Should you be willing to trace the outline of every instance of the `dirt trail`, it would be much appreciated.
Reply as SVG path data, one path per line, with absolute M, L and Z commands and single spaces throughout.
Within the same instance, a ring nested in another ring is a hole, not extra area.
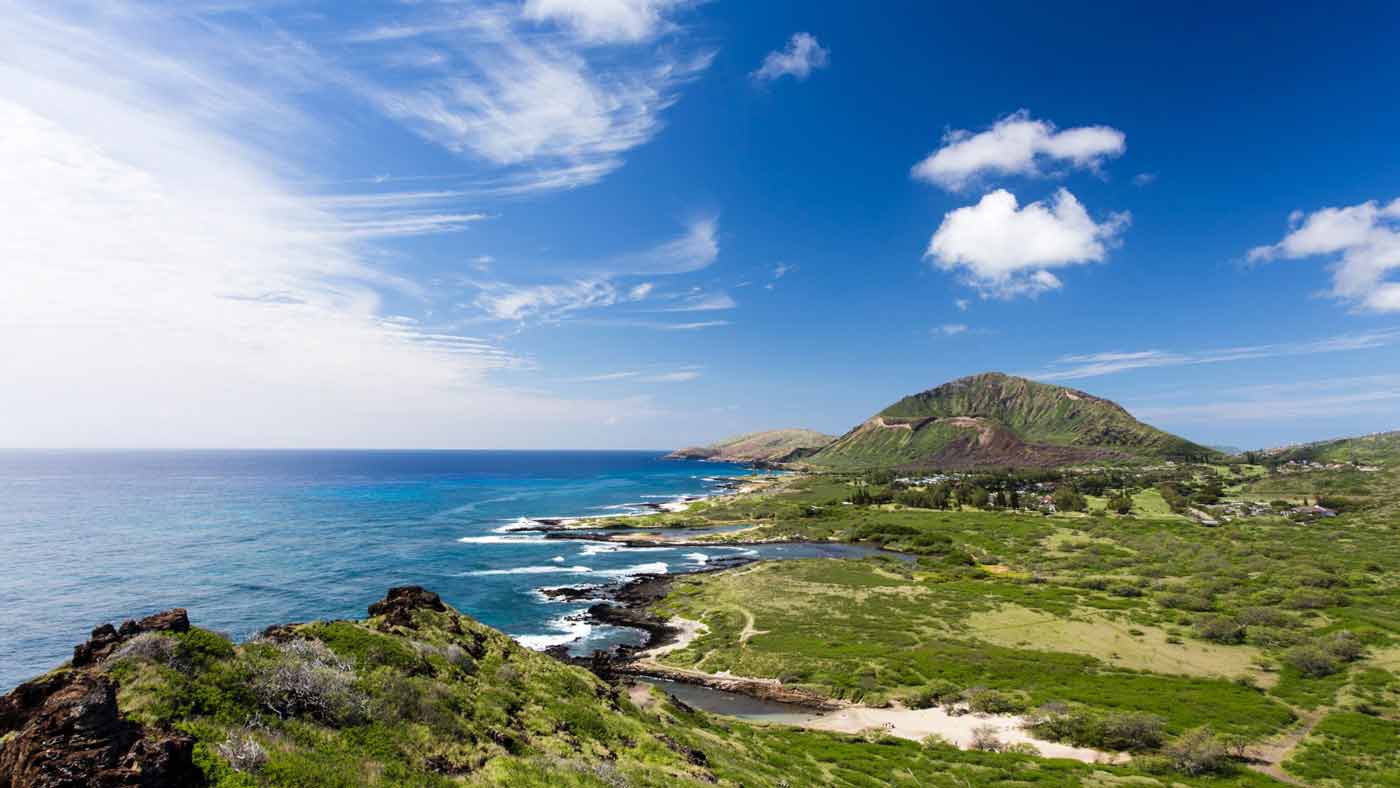
M 1253 745 L 1246 750 L 1245 754 L 1250 760 L 1249 767 L 1280 781 L 1294 785 L 1306 785 L 1308 784 L 1289 774 L 1280 765 L 1289 758 L 1300 744 L 1330 710 L 1327 706 L 1313 710 L 1295 710 L 1299 717 L 1299 722 L 1294 729 L 1285 734 L 1276 741 Z

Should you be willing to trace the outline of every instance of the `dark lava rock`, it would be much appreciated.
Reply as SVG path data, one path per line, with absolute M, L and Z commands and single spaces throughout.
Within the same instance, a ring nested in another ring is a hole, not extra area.
M 420 586 L 404 586 L 390 588 L 385 598 L 370 605 L 368 611 L 370 616 L 384 616 L 383 628 L 398 626 L 413 628 L 412 617 L 413 610 L 425 609 L 437 612 L 445 612 L 447 608 L 436 593 L 427 591 Z
M 26 683 L 0 699 L 0 736 L 7 736 L 0 748 L 0 788 L 99 788 L 203 785 L 203 775 L 192 763 L 194 740 L 182 734 L 155 731 L 120 717 L 117 705 L 117 684 L 108 677 L 91 671 L 67 671 Z
M 118 630 L 110 624 L 103 624 L 92 630 L 88 641 L 75 647 L 71 665 L 81 667 L 98 662 L 110 655 L 122 642 L 139 634 L 158 631 L 185 632 L 189 630 L 190 625 L 186 609 L 176 608 L 146 617 L 138 621 L 126 620 Z
M 551 599 L 565 601 L 575 601 L 597 599 L 604 592 L 601 586 L 595 585 L 577 587 L 573 586 L 545 587 L 536 589 L 541 595 Z

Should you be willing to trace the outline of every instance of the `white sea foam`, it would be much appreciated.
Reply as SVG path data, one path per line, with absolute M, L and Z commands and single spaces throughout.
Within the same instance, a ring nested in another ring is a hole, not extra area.
M 689 553 L 684 555 L 683 557 L 699 565 L 704 565 L 708 562 L 710 557 L 706 554 L 696 552 L 698 553 Z
M 546 541 L 543 536 L 533 535 L 515 535 L 496 533 L 491 535 L 462 537 L 456 540 L 460 543 L 469 544 L 508 544 L 541 543 Z
M 629 577 L 642 574 L 667 574 L 670 566 L 665 562 L 653 562 L 619 569 L 615 569 L 596 571 L 595 574 L 612 577 Z
M 594 542 L 585 546 L 579 553 L 580 556 L 592 556 L 604 553 L 616 552 L 624 548 L 626 545 Z
M 555 645 L 563 645 L 586 637 L 593 631 L 593 626 L 583 619 L 578 611 L 551 620 L 548 625 L 557 632 L 550 634 L 511 635 L 521 645 L 534 650 L 542 650 Z
M 527 574 L 588 574 L 594 571 L 591 567 L 583 566 L 526 566 L 507 569 L 477 570 L 464 573 L 464 576 L 522 575 Z
M 550 559 L 552 562 L 559 563 L 563 563 L 566 559 L 562 556 L 556 556 Z

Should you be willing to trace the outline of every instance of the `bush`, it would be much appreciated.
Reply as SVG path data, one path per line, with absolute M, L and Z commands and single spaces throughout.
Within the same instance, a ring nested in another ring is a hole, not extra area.
M 256 770 L 267 762 L 268 755 L 265 749 L 246 727 L 232 731 L 224 742 L 217 747 L 217 752 L 235 770 L 241 772 L 251 772 Z
M 1239 622 L 1247 626 L 1286 627 L 1296 626 L 1297 622 L 1295 618 L 1287 613 L 1276 608 L 1265 606 L 1256 606 L 1242 609 L 1235 617 Z
M 367 700 L 355 686 L 355 673 L 350 664 L 339 657 L 320 641 L 297 639 L 282 643 L 269 643 L 254 660 L 252 689 L 259 703 L 282 718 L 301 716 L 309 716 L 330 724 L 349 724 L 364 718 Z
M 1206 612 L 1214 609 L 1214 602 L 1208 597 L 1198 594 L 1172 592 L 1168 593 L 1161 593 L 1156 596 L 1157 602 L 1163 607 L 1170 609 L 1185 610 L 1197 612 Z
M 1343 630 L 1331 634 L 1321 641 L 1320 646 L 1337 660 L 1343 662 L 1352 662 L 1360 658 L 1364 652 L 1365 648 L 1360 638 L 1352 632 Z
M 1210 728 L 1205 727 L 1186 732 L 1163 751 L 1176 770 L 1191 776 L 1200 776 L 1223 773 L 1229 770 L 1229 754 L 1226 746 Z
M 191 663 L 180 643 L 171 636 L 156 632 L 143 632 L 126 641 L 109 657 L 109 661 L 114 662 L 126 659 L 138 659 L 174 669 L 183 673 L 191 670 Z
M 1315 644 L 1300 646 L 1290 649 L 1285 658 L 1288 663 L 1303 675 L 1310 678 L 1320 678 L 1335 674 L 1340 668 L 1337 659 L 1325 649 Z
M 1024 704 L 1017 699 L 997 690 L 981 688 L 968 690 L 963 696 L 972 712 L 991 714 L 1013 714 L 1024 710 Z
M 985 724 L 973 728 L 970 749 L 988 752 L 1002 752 L 1007 748 L 1000 738 L 996 726 Z
M 1220 616 L 1213 616 L 1197 622 L 1195 629 L 1196 637 L 1223 644 L 1238 644 L 1244 641 L 1246 633 L 1245 627 L 1233 618 Z
M 917 709 L 926 709 L 955 702 L 961 696 L 961 689 L 951 682 L 944 680 L 935 680 L 917 690 L 907 701 L 910 708 Z
M 1136 712 L 1128 712 L 1101 714 L 1085 709 L 1078 709 L 1067 712 L 1049 712 L 1032 725 L 1033 730 L 1042 737 L 1079 746 L 1124 751 L 1139 751 L 1157 749 L 1164 739 L 1164 720 L 1154 715 Z

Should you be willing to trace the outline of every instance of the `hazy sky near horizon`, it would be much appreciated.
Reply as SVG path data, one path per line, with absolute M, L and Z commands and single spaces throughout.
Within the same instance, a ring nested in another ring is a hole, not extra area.
M 1193 4 L 1104 10 L 1102 4 L 759 3 L 689 0 L 197 0 L 154 2 L 0 0 L 0 436 L 0 447 L 141 447 L 661 448 L 784 425 L 841 432 L 901 396 L 976 371 L 1001 370 L 1109 396 L 1148 422 L 1202 442 L 1250 447 L 1400 428 L 1400 114 L 1392 83 L 1400 68 L 1400 7 L 1380 2 L 1302 9 L 1266 4 Z

